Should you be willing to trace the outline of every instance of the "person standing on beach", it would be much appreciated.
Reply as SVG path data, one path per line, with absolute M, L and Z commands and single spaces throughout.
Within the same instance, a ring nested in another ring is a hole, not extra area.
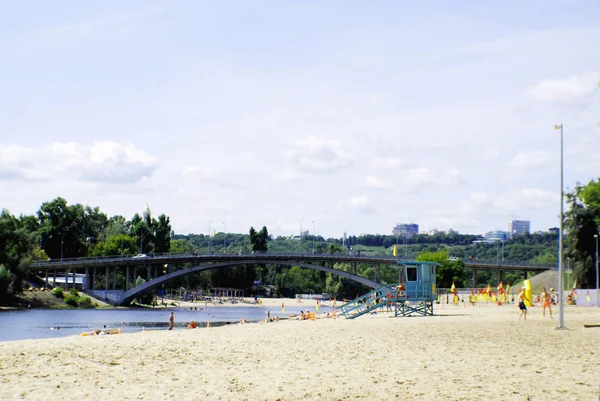
M 171 312 L 170 318 L 169 321 L 169 329 L 167 330 L 173 330 L 174 328 L 174 312 Z
M 544 287 L 542 292 L 541 297 L 543 308 L 543 317 L 545 317 L 546 309 L 547 307 L 549 312 L 551 320 L 552 318 L 552 313 L 551 306 L 552 298 L 551 293 L 547 291 L 545 287 Z
M 524 316 L 524 320 L 526 320 L 527 310 L 527 306 L 526 308 L 525 302 L 527 299 L 525 293 L 525 287 L 522 287 L 518 295 L 518 298 L 519 308 L 521 311 L 519 318 L 520 321 L 522 316 L 523 318 Z

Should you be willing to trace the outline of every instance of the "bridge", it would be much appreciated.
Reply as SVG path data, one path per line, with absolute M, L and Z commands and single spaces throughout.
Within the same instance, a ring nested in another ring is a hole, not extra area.
M 49 276 L 53 273 L 55 283 L 57 274 L 64 275 L 65 287 L 69 287 L 69 280 L 74 287 L 77 272 L 85 271 L 85 278 L 83 282 L 84 291 L 115 305 L 127 305 L 140 294 L 160 286 L 169 281 L 186 275 L 217 268 L 234 266 L 266 264 L 292 266 L 298 266 L 335 274 L 375 289 L 384 286 L 379 281 L 379 266 L 384 265 L 399 265 L 407 261 L 393 257 L 340 254 L 286 253 L 256 252 L 252 254 L 176 254 L 142 255 L 131 257 L 116 257 L 82 258 L 40 261 L 35 262 L 32 267 L 37 272 L 44 272 L 47 287 Z M 473 270 L 475 279 L 477 270 L 497 270 L 501 279 L 501 271 L 539 272 L 556 268 L 556 266 L 542 266 L 519 264 L 494 264 L 482 262 L 465 261 L 465 266 Z M 358 263 L 371 264 L 376 265 L 374 280 L 358 275 L 355 268 Z M 138 287 L 131 284 L 137 275 L 138 269 L 146 269 L 147 281 Z M 104 290 L 95 288 L 97 269 L 105 270 L 105 286 Z M 125 278 L 125 289 L 117 289 L 117 272 L 124 268 Z M 348 263 L 353 267 L 350 272 L 326 266 L 341 262 Z M 109 288 L 111 275 L 113 282 L 111 291 Z M 183 269 L 176 268 L 185 265 Z

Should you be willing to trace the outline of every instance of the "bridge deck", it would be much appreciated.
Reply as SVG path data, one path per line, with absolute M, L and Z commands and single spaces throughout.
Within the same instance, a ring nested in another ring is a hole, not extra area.
M 149 255 L 145 257 L 124 257 L 80 258 L 71 259 L 40 261 L 33 263 L 33 267 L 39 270 L 57 270 L 99 267 L 148 266 L 181 263 L 190 263 L 197 264 L 232 261 L 238 262 L 243 261 L 250 263 L 266 263 L 277 263 L 277 261 L 333 262 L 363 263 L 393 265 L 402 264 L 404 260 L 391 257 L 346 255 L 342 254 L 312 254 L 255 253 L 251 254 L 178 254 Z M 538 271 L 555 270 L 557 266 L 546 266 L 522 264 L 497 264 L 481 262 L 474 262 L 464 261 L 466 267 L 472 269 L 513 271 L 514 270 Z

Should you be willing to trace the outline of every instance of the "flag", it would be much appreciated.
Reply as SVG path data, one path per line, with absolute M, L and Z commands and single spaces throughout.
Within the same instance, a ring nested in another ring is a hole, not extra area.
M 489 297 L 490 296 L 492 295 L 491 289 L 491 285 L 489 283 L 486 291 Z
M 554 128 L 555 130 L 559 130 L 562 129 L 562 124 L 560 125 L 555 125 Z
M 282 313 L 286 312 L 285 311 L 284 304 L 282 300 L 282 306 L 281 304 L 282 308 Z
M 572 288 L 575 289 L 576 289 L 577 280 L 575 280 Z
M 503 284 L 501 280 L 497 288 L 497 290 L 499 294 L 503 294 L 504 293 Z
M 319 301 L 317 298 L 316 303 L 316 312 L 320 311 L 319 310 Z
M 397 256 L 397 247 L 395 244 L 393 247 L 393 255 L 394 257 Z
M 457 295 L 457 292 L 454 281 L 453 280 L 451 288 L 451 292 L 455 295 Z

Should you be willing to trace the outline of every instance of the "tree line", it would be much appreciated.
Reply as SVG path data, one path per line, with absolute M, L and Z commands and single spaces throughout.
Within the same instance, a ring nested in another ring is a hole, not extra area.
M 440 264 L 438 275 L 438 287 L 450 286 L 453 280 L 457 286 L 470 286 L 468 270 L 461 261 L 469 258 L 489 262 L 514 262 L 556 265 L 558 257 L 558 236 L 552 233 L 530 234 L 515 237 L 502 244 L 472 243 L 479 237 L 451 232 L 431 235 L 416 235 L 401 242 L 397 236 L 373 235 L 349 236 L 344 249 L 342 238 L 329 238 L 307 235 L 297 238 L 280 237 L 272 238 L 266 227 L 256 231 L 252 226 L 247 234 L 226 233 L 175 235 L 172 231 L 170 218 L 163 214 L 153 217 L 149 208 L 140 214 L 136 213 L 129 219 L 119 215 L 109 216 L 98 208 L 79 204 L 69 205 L 65 199 L 58 198 L 42 204 L 36 214 L 15 216 L 5 209 L 0 212 L 0 302 L 5 302 L 22 291 L 24 281 L 36 278 L 30 267 L 34 260 L 103 256 L 170 253 L 245 253 L 265 251 L 297 253 L 333 253 L 360 252 L 364 255 L 392 255 L 394 244 L 399 243 L 398 254 L 411 259 L 432 258 Z M 214 287 L 232 287 L 244 289 L 248 295 L 268 286 L 276 293 L 292 296 L 296 293 L 327 293 L 340 297 L 349 297 L 366 290 L 356 283 L 332 274 L 296 267 L 286 267 L 271 265 L 224 267 L 186 276 L 168 283 L 162 290 L 178 288 L 195 289 L 208 289 Z M 578 184 L 566 197 L 568 208 L 565 218 L 565 264 L 572 267 L 579 288 L 595 288 L 595 240 L 600 224 L 600 181 L 591 180 L 587 185 Z M 360 263 L 353 266 L 339 262 L 331 267 L 356 273 L 383 283 L 394 283 L 398 281 L 397 270 L 387 266 L 376 267 Z M 494 284 L 495 276 L 492 272 L 479 272 L 480 285 Z M 125 287 L 124 271 L 117 274 L 118 287 Z M 507 281 L 518 280 L 518 274 L 505 273 Z M 101 289 L 105 279 L 99 272 L 96 284 Z M 190 266 L 179 265 L 172 268 L 183 269 Z

